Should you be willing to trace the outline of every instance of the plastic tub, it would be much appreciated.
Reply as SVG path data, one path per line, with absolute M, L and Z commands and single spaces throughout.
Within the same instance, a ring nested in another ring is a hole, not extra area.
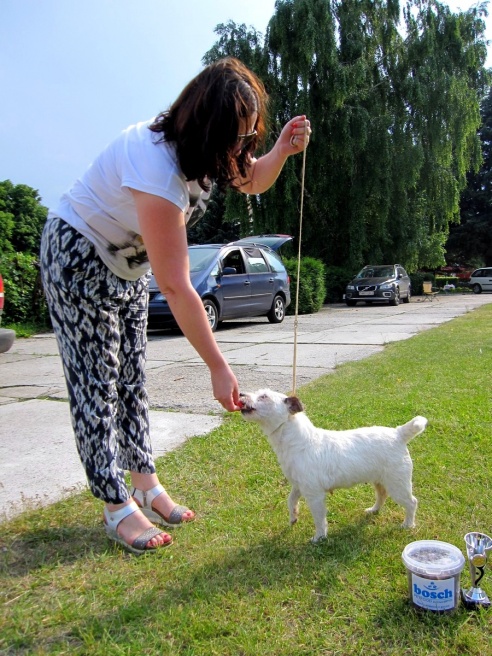
M 458 548 L 445 542 L 432 540 L 424 540 L 409 543 L 402 552 L 402 559 L 407 569 L 409 596 L 414 607 L 435 612 L 452 612 L 457 608 L 460 596 L 460 576 L 465 563 L 465 558 Z

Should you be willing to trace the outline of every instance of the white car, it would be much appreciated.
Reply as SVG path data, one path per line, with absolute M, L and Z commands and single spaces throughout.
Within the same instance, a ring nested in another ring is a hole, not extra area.
M 474 293 L 478 294 L 484 291 L 492 291 L 492 267 L 485 268 L 481 268 L 476 270 L 472 273 L 468 283 L 469 287 L 473 290 Z

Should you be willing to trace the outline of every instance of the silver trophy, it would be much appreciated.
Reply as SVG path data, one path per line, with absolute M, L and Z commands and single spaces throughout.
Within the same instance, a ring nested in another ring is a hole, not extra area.
M 492 550 L 492 538 L 480 532 L 471 532 L 465 535 L 465 541 L 470 568 L 470 572 L 472 583 L 472 587 L 467 590 L 462 589 L 461 594 L 464 605 L 468 608 L 489 607 L 491 603 L 487 595 L 479 586 L 479 584 L 484 575 L 484 570 L 487 560 L 488 553 Z

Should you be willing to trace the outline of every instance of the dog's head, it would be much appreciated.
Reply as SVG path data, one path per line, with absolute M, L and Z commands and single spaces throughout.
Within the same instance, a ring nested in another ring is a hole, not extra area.
M 265 431 L 274 430 L 291 417 L 291 416 L 303 411 L 303 407 L 299 399 L 295 396 L 289 396 L 267 389 L 263 389 L 253 393 L 240 393 L 241 413 L 245 420 L 259 423 Z

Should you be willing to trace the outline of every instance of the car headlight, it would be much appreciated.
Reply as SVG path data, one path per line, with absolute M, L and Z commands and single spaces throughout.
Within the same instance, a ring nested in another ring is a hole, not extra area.
M 166 302 L 166 298 L 164 294 L 160 293 L 155 296 L 154 300 L 162 302 Z
M 346 289 L 352 291 L 355 289 L 355 286 L 351 285 L 347 285 Z
M 380 285 L 380 289 L 392 289 L 393 287 L 392 283 L 387 283 Z

